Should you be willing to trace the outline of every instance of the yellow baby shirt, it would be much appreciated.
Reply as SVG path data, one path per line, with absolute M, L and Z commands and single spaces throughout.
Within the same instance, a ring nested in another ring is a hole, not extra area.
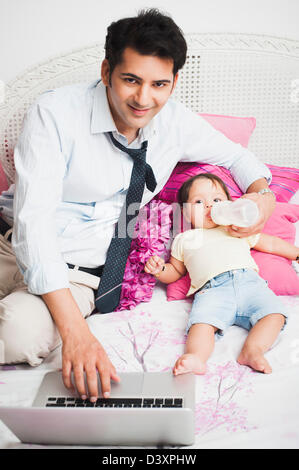
M 258 267 L 250 254 L 250 250 L 258 241 L 260 234 L 244 238 L 237 238 L 230 235 L 226 232 L 226 227 L 219 226 L 211 229 L 191 229 L 177 235 L 173 241 L 171 251 L 173 257 L 184 263 L 191 279 L 191 285 L 187 295 L 191 295 L 200 288 L 208 281 L 217 275 L 234 269 L 249 268 L 258 271 Z

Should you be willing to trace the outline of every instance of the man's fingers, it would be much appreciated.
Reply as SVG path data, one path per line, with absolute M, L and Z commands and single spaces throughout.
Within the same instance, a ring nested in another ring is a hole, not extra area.
M 103 394 L 110 394 L 110 383 L 111 377 L 117 381 L 119 381 L 116 371 L 103 348 L 96 338 L 91 334 L 87 334 L 82 336 L 76 336 L 70 341 L 65 342 L 63 350 L 63 378 L 65 386 L 68 388 L 72 387 L 72 380 L 79 395 L 83 400 L 89 396 L 90 401 L 95 401 L 99 395 L 99 389 L 98 372 L 101 383 Z
M 228 226 L 227 229 L 228 233 L 232 236 L 240 238 L 247 237 L 255 234 L 260 232 L 259 226 L 255 225 L 256 226 L 246 227 Z
M 94 368 L 90 367 L 87 369 L 86 367 L 86 373 L 88 389 L 89 393 L 90 401 L 95 401 L 98 397 L 98 373 L 100 380 L 101 384 L 102 394 L 105 398 L 109 397 L 111 390 L 111 379 L 116 382 L 120 382 L 120 378 L 117 374 L 115 369 L 112 365 L 104 368 L 101 360 Z
M 85 385 L 83 365 L 75 365 L 73 375 L 74 373 L 75 388 L 71 380 L 71 364 L 67 364 L 63 367 L 63 371 L 62 375 L 65 386 L 68 388 L 76 389 L 81 398 L 85 399 L 89 397 L 90 401 L 95 402 L 99 395 L 98 382 L 98 372 L 100 377 L 102 393 L 104 397 L 108 398 L 111 391 L 111 379 L 116 382 L 120 382 L 120 378 L 114 368 L 110 371 L 108 367 L 104 369 L 100 362 L 97 366 L 92 367 L 92 366 L 85 367 L 86 383 Z
M 79 394 L 83 399 L 87 398 L 87 393 L 85 385 L 84 376 L 83 366 L 81 365 L 75 365 L 73 371 L 76 388 Z
M 98 397 L 98 387 L 97 370 L 95 366 L 96 365 L 92 366 L 89 366 L 85 368 L 86 374 L 86 378 L 88 390 L 88 394 L 90 399 L 90 401 L 95 402 Z
M 120 382 L 121 380 L 119 376 L 117 374 L 115 370 L 114 369 L 111 373 L 111 379 L 116 382 Z
M 102 394 L 104 398 L 108 398 L 110 395 L 111 389 L 110 374 L 110 370 L 106 368 L 104 369 L 103 369 L 100 364 L 98 367 L 101 384 Z
M 233 225 L 228 227 L 229 232 L 231 232 L 233 234 L 243 235 L 241 234 L 249 231 L 248 230 L 237 226 L 236 226 Z
M 71 362 L 67 361 L 64 361 L 62 367 L 62 377 L 65 387 L 69 389 L 74 389 L 74 386 L 71 379 L 71 373 L 72 367 Z

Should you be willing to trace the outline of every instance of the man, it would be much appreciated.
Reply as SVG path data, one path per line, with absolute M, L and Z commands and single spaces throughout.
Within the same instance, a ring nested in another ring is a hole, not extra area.
M 178 79 L 178 71 L 183 67 L 186 57 L 186 43 L 180 30 L 172 19 L 153 9 L 139 13 L 138 17 L 122 19 L 109 25 L 106 40 L 106 56 L 101 67 L 101 82 L 65 87 L 45 93 L 33 104 L 26 116 L 23 131 L 15 150 L 16 182 L 14 193 L 14 230 L 11 244 L 9 229 L 0 238 L 0 287 L 2 291 L 0 306 L 0 338 L 5 343 L 5 363 L 27 362 L 37 366 L 62 340 L 62 375 L 66 387 L 76 387 L 82 398 L 88 395 L 93 402 L 98 397 L 97 373 L 99 373 L 104 396 L 109 396 L 111 380 L 119 380 L 115 369 L 98 340 L 93 336 L 84 319 L 94 310 L 95 302 L 94 294 L 98 288 L 107 256 L 108 249 L 128 191 L 133 165 L 132 158 L 116 146 L 112 139 L 131 149 L 139 149 L 144 141 L 148 142 L 146 161 L 155 178 L 155 184 L 150 190 L 145 185 L 141 205 L 145 204 L 162 189 L 178 161 L 201 161 L 229 168 L 237 183 L 260 207 L 260 221 L 249 229 L 230 228 L 236 237 L 259 232 L 274 209 L 275 199 L 267 187 L 272 174 L 250 151 L 224 137 L 201 118 L 170 98 Z M 7 214 L 6 221 L 12 225 L 12 215 Z M 75 384 L 70 383 L 73 370 Z M 84 371 L 86 372 L 87 388 L 84 383 Z

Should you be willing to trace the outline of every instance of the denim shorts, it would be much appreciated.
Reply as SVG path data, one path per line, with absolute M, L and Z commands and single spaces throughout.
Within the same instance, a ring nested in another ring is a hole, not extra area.
M 281 313 L 287 320 L 287 316 L 284 312 L 285 308 L 283 304 L 280 300 L 268 286 L 266 281 L 261 278 L 255 270 L 251 269 L 237 269 L 222 273 L 216 276 L 209 281 L 195 294 L 186 331 L 194 324 L 202 323 L 209 324 L 219 329 L 217 333 L 222 336 L 229 326 L 236 325 L 249 330 L 255 325 L 257 321 L 269 314 L 274 313 Z

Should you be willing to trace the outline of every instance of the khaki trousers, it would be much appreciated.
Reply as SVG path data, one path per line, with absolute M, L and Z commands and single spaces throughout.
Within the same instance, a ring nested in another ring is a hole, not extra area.
M 23 281 L 23 277 L 17 266 L 15 256 L 11 244 L 0 233 L 0 364 L 23 363 L 28 363 L 32 366 L 38 366 L 50 352 L 61 344 L 61 338 L 50 313 L 41 296 L 29 293 L 27 287 Z M 95 308 L 93 289 L 97 289 L 100 278 L 81 271 L 69 269 L 70 290 L 84 318 L 88 317 Z

